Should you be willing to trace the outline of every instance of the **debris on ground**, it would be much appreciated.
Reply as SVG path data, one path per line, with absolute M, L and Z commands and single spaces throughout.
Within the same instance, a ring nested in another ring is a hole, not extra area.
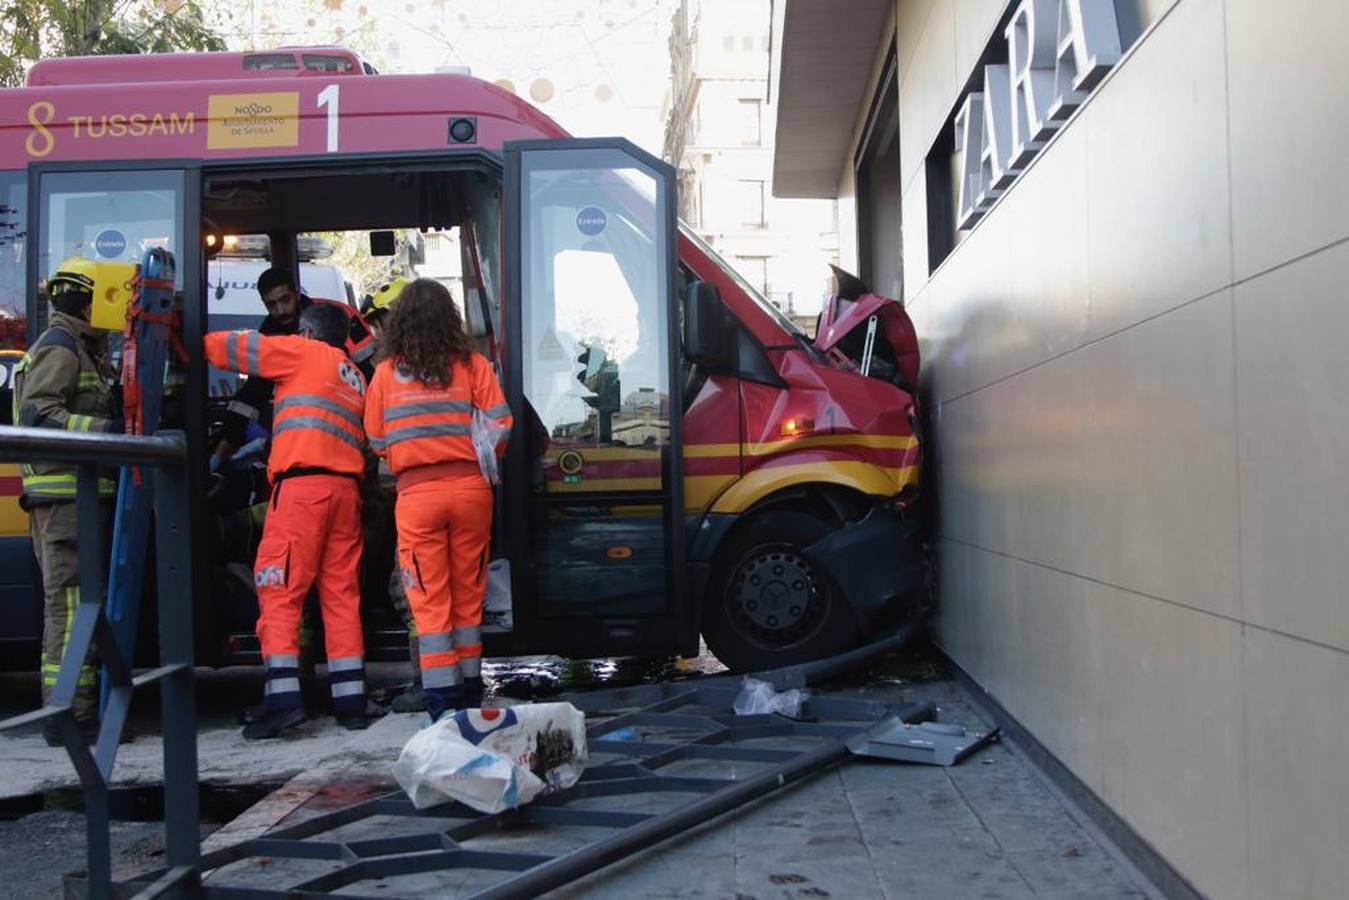
M 742 688 L 733 705 L 734 713 L 741 716 L 752 715 L 777 714 L 794 719 L 800 718 L 802 707 L 809 696 L 809 692 L 796 688 L 780 692 L 767 682 L 753 678 L 747 677 L 742 681 Z
M 423 809 L 454 799 L 480 812 L 493 813 L 527 804 L 537 796 L 576 784 L 587 763 L 585 715 L 569 703 L 548 703 L 496 709 L 468 709 L 447 716 L 414 735 L 405 746 L 393 771 L 396 779 L 416 808 Z

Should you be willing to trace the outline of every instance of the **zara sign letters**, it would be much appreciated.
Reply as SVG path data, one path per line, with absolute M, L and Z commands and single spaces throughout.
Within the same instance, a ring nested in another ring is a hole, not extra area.
M 982 90 L 967 93 L 954 119 L 955 151 L 961 154 L 958 228 L 963 231 L 973 226 L 1043 147 L 1048 139 L 1084 100 L 1122 55 L 1121 38 L 1113 0 L 1020 0 L 1003 34 L 1009 63 L 984 66 Z

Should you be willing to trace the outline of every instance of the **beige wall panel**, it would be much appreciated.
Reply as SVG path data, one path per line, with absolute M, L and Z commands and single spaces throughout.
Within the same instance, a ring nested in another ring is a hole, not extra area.
M 955 101 L 958 84 L 963 83 L 963 72 L 958 83 L 954 63 L 954 5 L 948 0 L 939 0 L 929 16 L 908 70 L 901 80 L 899 95 L 901 184 L 907 184 L 922 164 L 940 127 Z
M 1251 898 L 1304 898 L 1310 900 L 1345 896 L 1349 881 L 1349 752 L 1349 655 L 1256 629 L 1246 630 L 1245 673 L 1246 700 L 1245 717 L 1250 816 L 1249 888 Z
M 1013 0 L 948 0 L 954 4 L 955 30 L 955 64 L 957 81 L 962 84 L 974 68 L 993 33 L 993 29 L 1003 11 Z
M 1010 271 L 1011 223 L 1006 217 L 992 216 L 967 236 L 930 281 L 939 285 L 945 301 L 935 316 L 939 321 L 935 324 L 943 332 L 943 354 L 938 363 L 947 366 L 938 400 L 944 401 L 974 391 L 1005 375 L 996 364 L 1011 338 L 1004 328 Z
M 1093 495 L 1091 576 L 1126 588 L 1238 618 L 1241 612 L 1238 585 L 1238 502 L 1231 293 L 1223 291 L 1085 348 L 1093 397 L 1095 433 L 1093 451 L 1087 456 L 1089 489 Z
M 1002 394 L 1006 414 L 998 451 L 1006 460 L 1002 487 L 1007 514 L 1002 519 L 1004 530 L 992 545 L 1022 559 L 1081 574 L 1099 574 L 1107 547 L 1093 542 L 1094 523 L 1101 513 L 1102 498 L 1093 492 L 1094 415 L 1091 385 L 1093 359 L 1085 352 L 1072 353 L 1022 373 L 988 390 Z
M 1227 166 L 1225 72 L 1222 0 L 1184 0 L 1098 91 L 1071 128 L 1087 128 L 1091 299 L 1089 326 L 1091 337 L 1106 335 L 1230 283 L 1229 199 Z
M 1051 751 L 1094 791 L 1101 791 L 1102 741 L 1103 725 L 1100 689 L 1102 640 L 1098 609 L 1100 603 L 1113 589 L 1030 563 L 1017 563 L 1017 623 L 1021 678 L 1014 695 L 1005 699 L 1010 711 Z
M 917 294 L 928 279 L 927 214 L 925 168 L 920 168 L 906 188 L 902 198 L 903 243 L 903 273 L 906 298 Z
M 1011 262 L 1006 305 L 1008 335 L 1002 344 L 1006 356 L 990 363 L 994 373 L 1011 374 L 1081 346 L 1086 342 L 1088 316 L 1090 311 L 1086 190 L 1086 131 L 1071 127 L 1045 150 L 991 214 L 1011 220 Z
M 951 658 L 959 661 L 962 667 L 973 679 L 982 680 L 985 671 L 975 651 L 975 601 L 970 595 L 969 559 L 974 550 L 964 543 L 943 540 L 938 542 L 938 575 L 941 593 L 941 601 L 935 614 L 935 629 L 938 642 Z
M 928 19 L 935 7 L 949 3 L 949 0 L 896 0 L 896 43 L 898 72 L 901 80 L 906 76 L 913 60 Z
M 1241 688 L 1241 625 L 1223 619 L 1127 592 L 1107 589 L 1098 609 L 1102 639 L 1103 783 L 1105 799 L 1206 895 L 1225 899 L 1282 896 L 1278 894 L 1248 895 L 1243 864 L 1247 847 Z
M 1349 146 L 1349 58 L 1344 45 L 1349 32 L 1349 4 L 1340 0 L 1282 0 L 1277 5 L 1250 0 L 1228 0 L 1228 22 L 1234 250 L 1237 278 L 1244 278 L 1349 235 L 1349 177 L 1345 173 L 1344 147 Z
M 1009 557 L 971 547 L 969 561 L 970 608 L 973 616 L 970 658 L 978 658 L 981 670 L 980 683 L 998 700 L 1017 695 L 1022 679 L 1022 660 L 1025 655 L 1020 647 L 1017 623 L 1019 617 L 1016 591 L 1018 562 Z
M 1239 431 L 1242 497 L 1242 570 L 1245 617 L 1249 622 L 1349 649 L 1349 477 L 1345 477 L 1349 456 L 1349 356 L 1345 346 L 1349 315 L 1345 286 L 1349 279 L 1349 243 L 1341 244 L 1238 286 L 1235 290 Z

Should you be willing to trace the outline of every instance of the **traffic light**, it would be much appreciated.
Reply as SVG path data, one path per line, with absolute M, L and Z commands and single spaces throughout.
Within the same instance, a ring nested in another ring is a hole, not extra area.
M 576 360 L 582 368 L 576 378 L 592 395 L 583 398 L 587 405 L 596 410 L 599 420 L 599 442 L 606 443 L 612 441 L 612 415 L 620 409 L 621 395 L 618 365 L 610 359 L 602 348 L 592 346 L 583 350 Z

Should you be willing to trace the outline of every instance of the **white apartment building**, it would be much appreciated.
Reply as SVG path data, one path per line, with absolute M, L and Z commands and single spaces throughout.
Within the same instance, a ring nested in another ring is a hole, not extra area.
M 772 170 L 776 104 L 770 79 L 771 10 L 769 0 L 679 0 L 670 34 L 671 86 L 666 102 L 664 156 L 679 169 L 680 216 L 771 301 L 813 327 L 814 320 L 833 283 L 828 265 L 839 259 L 835 200 L 784 200 L 773 197 Z

